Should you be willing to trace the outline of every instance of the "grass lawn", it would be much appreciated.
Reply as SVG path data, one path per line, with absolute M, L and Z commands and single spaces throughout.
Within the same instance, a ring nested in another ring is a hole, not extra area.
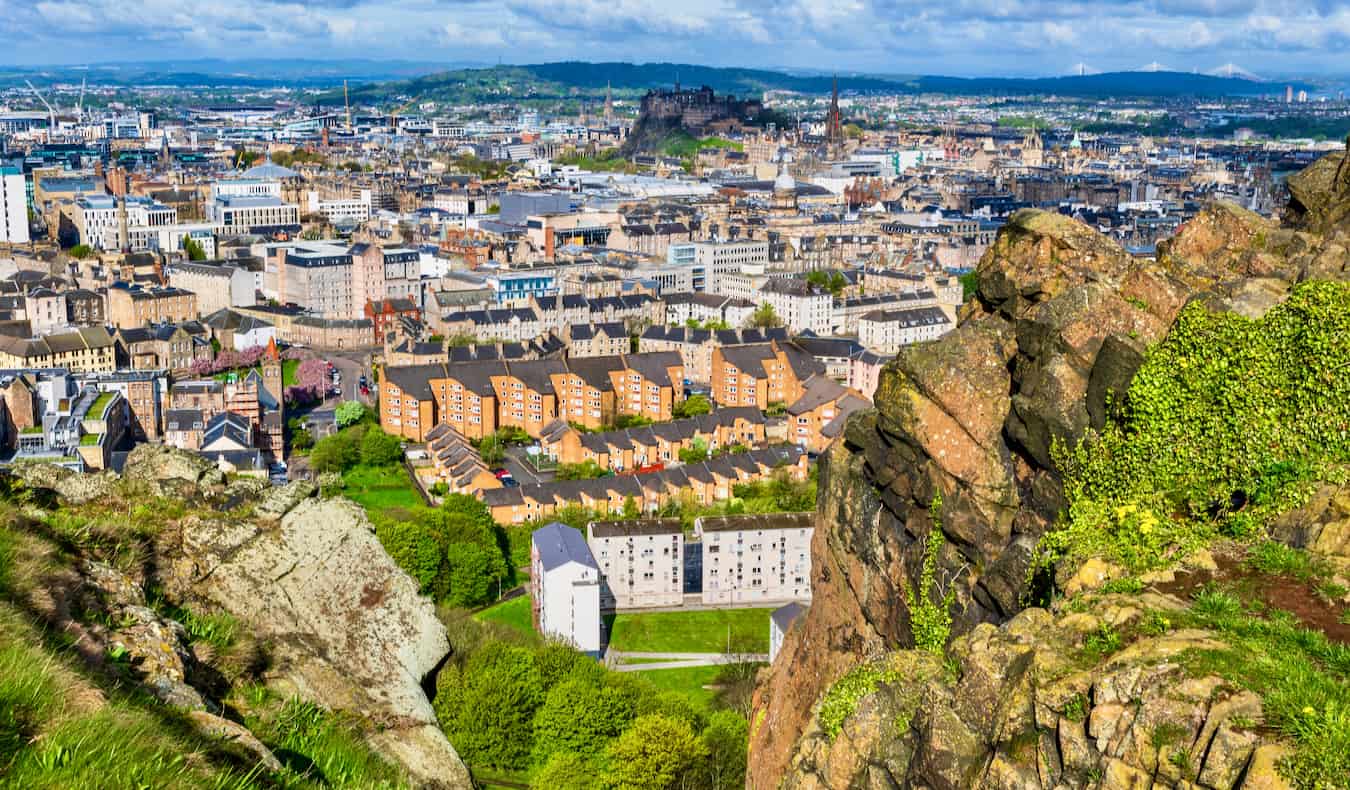
M 733 649 L 740 652 L 768 653 L 770 608 L 761 609 L 711 610 L 620 614 L 613 618 L 610 628 L 610 646 L 621 651 L 648 652 L 723 652 L 727 650 L 728 628 Z
M 373 467 L 360 465 L 350 469 L 343 474 L 344 484 L 343 495 L 370 510 L 377 511 L 392 507 L 413 507 L 424 503 L 404 467 L 398 464 L 385 467 Z
M 474 617 L 481 621 L 501 623 L 526 633 L 532 633 L 533 629 L 531 605 L 531 599 L 527 594 L 496 605 L 477 613 Z
M 717 666 L 641 671 L 635 673 L 659 689 L 678 692 L 687 696 L 694 705 L 705 710 L 709 710 L 715 697 L 715 692 L 703 687 L 715 682 L 722 668 Z

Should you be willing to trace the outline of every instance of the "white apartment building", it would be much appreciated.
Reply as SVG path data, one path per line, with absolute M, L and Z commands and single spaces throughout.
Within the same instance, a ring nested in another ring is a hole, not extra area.
M 17 244 L 27 244 L 31 239 L 29 229 L 27 209 L 26 178 L 18 168 L 10 167 L 0 167 L 0 243 Z
M 452 214 L 465 216 L 482 214 L 487 211 L 489 204 L 489 198 L 483 194 L 471 195 L 467 191 L 449 190 L 442 190 L 434 193 L 432 203 L 433 208 Z
M 362 189 L 356 198 L 344 198 L 322 199 L 318 191 L 309 191 L 306 196 L 307 210 L 310 213 L 323 215 L 328 222 L 333 223 L 344 221 L 364 222 L 370 219 L 372 212 L 372 192 L 368 189 Z
M 683 600 L 684 537 L 680 521 L 677 517 L 598 522 L 590 522 L 587 527 L 588 545 L 599 566 L 601 577 L 600 605 L 602 610 L 609 611 L 648 607 L 679 606 Z
M 828 291 L 818 288 L 803 279 L 793 278 L 774 278 L 765 283 L 761 288 L 758 301 L 772 306 L 779 319 L 794 333 L 800 333 L 808 330 L 822 336 L 831 334 L 833 298 Z
M 110 195 L 92 195 L 82 195 L 76 199 L 74 217 L 81 242 L 102 250 L 118 250 L 122 207 L 119 201 L 124 203 L 128 236 L 127 242 L 134 250 L 147 248 L 145 242 L 161 228 L 177 224 L 177 210 L 150 198 L 133 196 L 121 198 Z M 136 231 L 134 238 L 132 232 L 133 227 Z
M 868 295 L 848 298 L 836 301 L 833 306 L 831 322 L 834 334 L 853 334 L 858 332 L 858 321 L 861 316 L 876 311 L 889 311 L 906 310 L 918 307 L 935 306 L 940 304 L 937 292 L 927 287 L 915 287 L 897 291 L 875 292 L 869 287 Z M 959 301 L 953 304 L 955 308 L 960 305 Z
M 942 308 L 932 306 L 896 310 L 877 310 L 861 316 L 858 321 L 859 342 L 868 348 L 885 355 L 895 354 L 903 347 L 916 343 L 936 339 L 954 328 L 953 322 Z
M 815 513 L 791 513 L 701 517 L 695 520 L 694 535 L 703 545 L 702 599 L 704 604 L 733 604 L 784 601 L 809 601 L 811 597 L 811 566 L 810 551 Z
M 247 232 L 255 228 L 286 227 L 297 227 L 301 224 L 299 207 L 272 196 L 238 196 L 224 195 L 216 198 L 208 207 L 208 219 L 223 226 L 228 230 L 236 232 Z
M 560 523 L 554 522 L 533 532 L 531 543 L 531 573 L 532 611 L 535 628 L 540 634 L 565 640 L 583 652 L 598 658 L 601 649 L 600 572 L 592 553 L 580 531 Z
M 243 178 L 217 181 L 211 185 L 211 201 L 221 197 L 272 197 L 280 200 L 282 196 L 281 182 L 273 180 Z
M 769 260 L 769 246 L 767 241 L 738 241 L 734 242 L 698 242 L 693 244 L 693 265 L 696 270 L 701 270 L 707 290 L 719 293 L 726 293 L 718 287 L 722 275 L 741 274 L 753 276 L 762 276 L 767 268 Z

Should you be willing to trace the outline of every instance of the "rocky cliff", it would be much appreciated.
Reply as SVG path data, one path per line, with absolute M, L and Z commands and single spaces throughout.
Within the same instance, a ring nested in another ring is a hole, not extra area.
M 1160 247 L 1156 262 L 1133 259 L 1117 244 L 1074 220 L 1046 212 L 1024 211 L 1013 216 L 979 265 L 977 295 L 962 311 L 958 327 L 939 341 L 909 348 L 883 372 L 873 411 L 858 413 L 822 459 L 820 502 L 813 547 L 813 604 L 789 633 L 776 662 L 760 679 L 752 721 L 750 787 L 792 786 L 1042 786 L 935 774 L 907 762 L 926 753 L 920 735 L 884 739 L 898 762 L 873 778 L 825 779 L 817 766 L 839 764 L 826 753 L 841 748 L 864 754 L 862 746 L 823 746 L 812 733 L 822 696 L 836 681 L 861 663 L 914 644 L 906 590 L 919 582 L 932 503 L 940 501 L 941 546 L 929 595 L 951 595 L 952 635 L 973 635 L 956 646 L 1011 639 L 1029 623 L 1049 623 L 1044 613 L 1011 621 L 1033 599 L 1070 580 L 1077 568 L 1039 569 L 1032 563 L 1038 546 L 1066 506 L 1055 451 L 1102 427 L 1115 403 L 1124 396 L 1150 345 L 1165 338 L 1185 305 L 1198 300 L 1213 310 L 1257 318 L 1285 299 L 1294 285 L 1306 279 L 1346 279 L 1350 157 L 1338 152 L 1291 181 L 1292 211 L 1284 227 L 1230 204 L 1212 204 Z M 965 691 L 933 687 L 923 708 L 960 706 Z M 978 764 L 976 741 L 989 757 L 989 722 L 980 722 L 962 766 Z
M 252 670 L 278 697 L 301 699 L 359 721 L 369 743 L 420 787 L 471 787 L 468 773 L 439 727 L 425 689 L 451 648 L 432 605 L 382 549 L 362 508 L 342 499 L 315 499 L 312 485 L 300 481 L 278 489 L 244 478 L 227 484 L 224 475 L 198 456 L 148 445 L 133 450 L 121 479 L 113 475 L 79 475 L 42 464 L 17 470 L 27 492 L 50 495 L 62 518 L 95 524 L 110 513 L 139 513 L 147 528 L 118 538 L 134 547 L 135 563 L 89 558 L 104 553 L 95 541 L 74 572 L 62 570 L 63 582 L 46 587 L 74 601 L 47 601 L 33 607 L 58 629 L 88 632 L 91 643 L 127 657 L 141 683 L 164 703 L 192 712 L 207 730 L 231 730 L 254 745 L 264 767 L 273 767 L 277 760 L 236 723 L 223 718 L 221 672 L 186 639 L 183 625 L 163 613 L 166 601 L 175 612 L 224 612 L 242 627 L 254 649 Z M 81 612 L 97 612 L 95 626 L 81 624 Z

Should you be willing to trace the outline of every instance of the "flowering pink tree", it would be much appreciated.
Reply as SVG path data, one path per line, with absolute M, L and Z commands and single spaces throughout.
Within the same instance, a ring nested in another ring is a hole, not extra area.
M 292 402 L 305 403 L 322 399 L 329 376 L 327 363 L 323 359 L 309 358 L 301 361 L 296 370 L 296 384 L 286 389 L 285 399 Z

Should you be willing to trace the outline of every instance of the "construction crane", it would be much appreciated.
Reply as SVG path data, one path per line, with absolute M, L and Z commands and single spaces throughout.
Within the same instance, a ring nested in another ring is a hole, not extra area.
M 48 110 L 49 116 L 49 134 L 54 134 L 56 129 L 56 115 L 55 110 L 51 105 L 29 80 L 25 80 L 25 83 L 30 90 Z
M 352 124 L 352 119 L 347 80 L 344 80 L 344 100 L 345 110 L 346 132 L 351 133 L 353 129 Z
M 396 134 L 398 131 L 397 123 L 400 115 L 417 102 L 417 98 L 414 98 L 393 110 L 390 116 L 390 124 L 392 132 Z

